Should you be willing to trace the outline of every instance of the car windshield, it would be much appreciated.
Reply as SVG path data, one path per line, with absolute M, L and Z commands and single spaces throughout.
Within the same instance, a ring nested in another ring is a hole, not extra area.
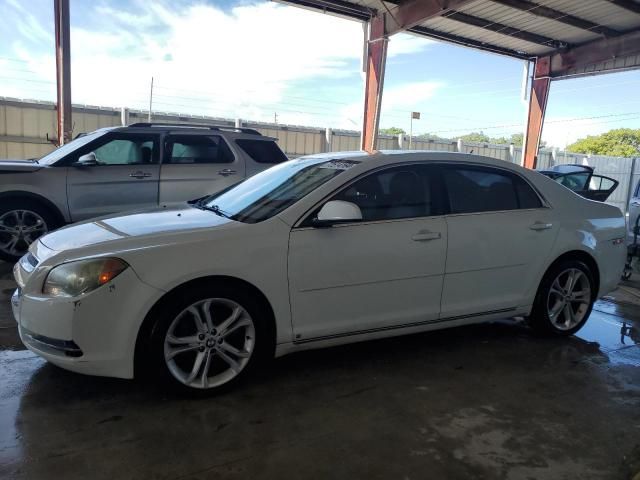
M 207 208 L 219 214 L 240 222 L 255 223 L 265 220 L 277 214 L 295 203 L 326 182 L 360 162 L 346 159 L 340 159 L 328 160 L 324 158 L 311 157 L 297 160 L 293 160 L 280 164 L 253 176 L 233 187 L 205 200 L 198 205 L 202 208 Z
M 51 165 L 58 161 L 66 155 L 83 146 L 108 132 L 103 130 L 101 131 L 95 131 L 85 135 L 78 137 L 72 141 L 58 148 L 37 160 L 38 163 L 44 165 Z

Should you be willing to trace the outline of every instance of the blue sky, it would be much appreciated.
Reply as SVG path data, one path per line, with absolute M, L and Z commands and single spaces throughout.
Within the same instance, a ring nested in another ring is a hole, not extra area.
M 363 33 L 359 23 L 273 3 L 241 1 L 209 2 L 186 0 L 158 1 L 128 0 L 99 0 L 92 2 L 71 0 L 72 42 L 72 83 L 74 103 L 147 109 L 150 78 L 155 77 L 154 110 L 269 121 L 277 115 L 278 123 L 353 129 L 360 129 L 362 106 L 361 54 Z M 407 35 L 396 35 L 390 41 L 381 127 L 397 126 L 409 130 L 410 111 L 421 111 L 422 119 L 413 123 L 414 134 L 429 132 L 452 138 L 479 129 L 492 136 L 505 136 L 522 131 L 525 112 L 520 90 L 524 62 Z M 553 83 L 543 139 L 561 148 L 580 137 L 622 127 L 640 128 L 640 100 L 635 93 L 640 85 L 640 71 L 560 81 Z M 48 100 L 55 100 L 55 75 L 52 0 L 0 0 L 4 26 L 0 34 L 0 96 Z

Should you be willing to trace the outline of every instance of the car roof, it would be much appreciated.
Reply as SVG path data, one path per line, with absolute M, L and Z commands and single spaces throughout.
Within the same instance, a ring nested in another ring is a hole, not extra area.
M 593 173 L 594 168 L 589 166 L 576 164 L 564 164 L 562 165 L 556 165 L 548 169 L 540 170 L 541 173 L 552 173 L 558 175 L 566 174 L 571 173 L 583 173 L 581 172 Z
M 105 133 L 110 131 L 117 132 L 138 132 L 142 131 L 147 132 L 152 131 L 166 133 L 182 133 L 191 135 L 194 134 L 209 134 L 213 133 L 247 139 L 266 141 L 277 141 L 277 138 L 265 136 L 256 130 L 251 128 L 238 127 L 225 125 L 199 124 L 152 123 L 135 123 L 130 125 L 124 126 L 103 127 L 98 129 L 93 132 L 82 133 L 77 136 L 81 136 L 88 133 L 101 132 Z
M 360 161 L 371 162 L 382 164 L 394 164 L 414 161 L 435 162 L 452 162 L 485 164 L 495 166 L 507 166 L 515 168 L 519 168 L 519 165 L 502 160 L 473 154 L 432 150 L 383 150 L 370 153 L 359 151 L 331 152 L 308 155 L 300 158 L 312 158 L 332 160 L 351 159 L 356 159 Z

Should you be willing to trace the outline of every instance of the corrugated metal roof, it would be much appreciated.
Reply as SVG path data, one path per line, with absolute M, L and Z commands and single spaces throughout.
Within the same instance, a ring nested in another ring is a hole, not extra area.
M 470 46 L 520 58 L 535 57 L 583 44 L 602 38 L 602 33 L 614 35 L 618 32 L 623 33 L 640 30 L 640 14 L 616 5 L 613 0 L 530 0 L 526 1 L 506 0 L 473 0 L 464 4 L 456 11 L 448 11 L 442 16 L 433 18 L 410 30 L 412 33 Z M 283 2 L 362 20 L 373 11 L 385 12 L 394 8 L 405 0 L 394 0 L 384 3 L 380 0 L 279 0 Z M 561 13 L 559 18 L 549 18 L 535 11 L 536 6 L 548 7 Z M 573 19 L 568 16 L 590 22 L 588 27 L 571 25 Z M 640 13 L 640 0 L 625 0 L 637 6 Z M 600 33 L 601 26 L 611 29 Z M 524 8 L 531 5 L 531 9 Z

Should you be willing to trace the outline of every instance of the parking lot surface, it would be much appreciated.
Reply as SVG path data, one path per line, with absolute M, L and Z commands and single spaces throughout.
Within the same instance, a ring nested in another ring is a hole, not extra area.
M 521 322 L 507 321 L 296 354 L 274 361 L 262 376 L 223 395 L 197 399 L 167 395 L 141 382 L 82 376 L 58 369 L 24 349 L 19 340 L 8 302 L 14 286 L 8 264 L 0 265 L 0 479 L 90 479 L 318 478 L 421 479 L 425 478 L 580 479 L 634 478 L 640 471 L 640 313 L 638 293 L 631 284 L 621 289 L 612 301 L 601 301 L 578 336 L 567 339 L 545 339 L 534 336 Z

